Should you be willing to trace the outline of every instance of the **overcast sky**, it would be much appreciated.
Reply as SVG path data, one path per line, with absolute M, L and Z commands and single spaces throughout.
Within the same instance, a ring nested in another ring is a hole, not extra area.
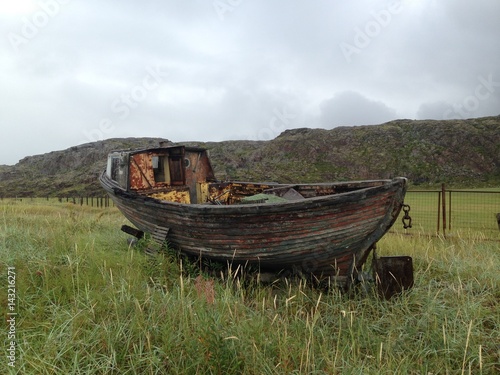
M 421 119 L 469 118 L 500 114 L 500 1 L 496 0 L 310 0 L 147 0 L 141 1 L 119 0 L 0 0 L 0 164 L 14 164 L 23 157 L 62 149 L 96 140 L 120 137 L 162 137 L 175 141 L 219 141 L 233 139 L 269 140 L 290 128 L 306 127 L 330 129 L 337 126 L 377 124 L 400 118 Z

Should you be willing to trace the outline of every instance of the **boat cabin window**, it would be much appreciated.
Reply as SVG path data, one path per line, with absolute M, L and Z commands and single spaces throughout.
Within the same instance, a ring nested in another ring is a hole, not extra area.
M 168 160 L 168 156 L 159 155 L 156 155 L 152 156 L 152 166 L 154 173 L 154 180 L 157 182 L 165 182 L 169 183 L 170 182 L 168 177 L 168 165 L 169 164 L 165 165 Z
M 109 178 L 118 183 L 121 187 L 126 188 L 127 186 L 127 168 L 128 164 L 126 155 L 116 154 L 108 156 L 107 168 L 106 172 Z
M 170 155 L 153 155 L 151 158 L 151 166 L 153 170 L 154 178 L 155 182 L 165 183 L 173 185 L 185 185 L 185 162 L 182 155 Z

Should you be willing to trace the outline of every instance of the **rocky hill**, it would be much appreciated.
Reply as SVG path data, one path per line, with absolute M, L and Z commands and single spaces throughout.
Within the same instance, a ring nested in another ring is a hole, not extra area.
M 218 178 L 225 179 L 295 182 L 388 178 L 395 176 L 407 176 L 414 185 L 431 185 L 444 182 L 458 186 L 498 186 L 500 182 L 500 116 L 463 120 L 421 120 L 398 120 L 374 126 L 338 127 L 330 130 L 306 128 L 287 130 L 271 141 L 188 142 L 184 144 L 206 147 L 209 151 Z M 157 146 L 160 138 L 128 138 L 104 140 L 73 147 L 66 150 L 26 157 L 14 166 L 0 166 L 0 196 L 82 196 L 89 195 L 102 196 L 103 192 L 97 181 L 97 176 L 105 167 L 107 154 L 112 150 Z

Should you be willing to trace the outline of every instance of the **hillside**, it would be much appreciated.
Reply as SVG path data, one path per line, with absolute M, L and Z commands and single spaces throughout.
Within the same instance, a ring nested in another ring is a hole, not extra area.
M 473 186 L 480 187 L 500 184 L 500 116 L 463 120 L 398 120 L 374 126 L 338 127 L 330 130 L 306 128 L 287 130 L 271 141 L 188 142 L 184 143 L 208 148 L 217 177 L 221 179 L 228 177 L 232 179 L 289 182 L 302 182 L 386 178 L 397 176 L 407 176 L 414 185 L 431 185 L 443 182 L 461 186 Z M 107 154 L 112 150 L 156 146 L 161 138 L 128 138 L 99 141 L 41 155 L 26 157 L 14 166 L 0 166 L 0 196 L 52 196 L 103 195 L 97 180 L 97 176 L 105 167 Z

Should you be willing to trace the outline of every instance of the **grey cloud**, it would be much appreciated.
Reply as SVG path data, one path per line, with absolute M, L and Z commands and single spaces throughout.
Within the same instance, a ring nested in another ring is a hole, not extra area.
M 466 1 L 446 0 L 435 2 L 401 0 L 401 9 L 348 63 L 339 46 L 343 42 L 352 44 L 357 29 L 365 30 L 367 23 L 376 21 L 374 13 L 384 11 L 394 1 L 305 2 L 301 0 L 253 1 L 223 1 L 229 9 L 221 19 L 211 1 L 103 1 L 90 0 L 83 2 L 69 1 L 16 52 L 9 43 L 8 33 L 22 33 L 23 19 L 32 20 L 33 14 L 0 14 L 0 131 L 9 132 L 9 139 L 0 138 L 0 164 L 13 164 L 26 155 L 65 148 L 87 140 L 85 133 L 110 137 L 152 135 L 178 140 L 256 139 L 276 136 L 286 128 L 368 124 L 375 124 L 397 118 L 442 118 L 442 110 L 466 108 L 469 116 L 497 115 L 500 107 L 500 86 L 494 86 L 491 92 L 481 91 L 476 105 L 474 98 L 480 77 L 492 76 L 495 83 L 500 81 L 500 51 L 496 46 L 500 28 L 497 18 L 500 4 L 497 0 L 478 0 L 472 6 Z M 124 117 L 113 110 L 113 103 L 142 83 L 148 67 L 159 66 L 170 75 L 153 89 Z M 112 126 L 102 128 L 102 119 L 111 119 Z M 279 112 L 284 120 L 273 121 Z
M 396 112 L 382 102 L 371 100 L 356 92 L 347 91 L 337 94 L 332 98 L 325 101 L 321 104 L 321 123 L 324 127 L 329 128 L 342 125 L 366 125 L 379 124 L 396 118 Z
M 451 104 L 447 102 L 443 101 L 433 102 L 425 103 L 421 104 L 417 112 L 417 119 L 444 119 L 448 113 L 448 118 L 459 118 L 458 115 L 453 115 L 453 108 Z

